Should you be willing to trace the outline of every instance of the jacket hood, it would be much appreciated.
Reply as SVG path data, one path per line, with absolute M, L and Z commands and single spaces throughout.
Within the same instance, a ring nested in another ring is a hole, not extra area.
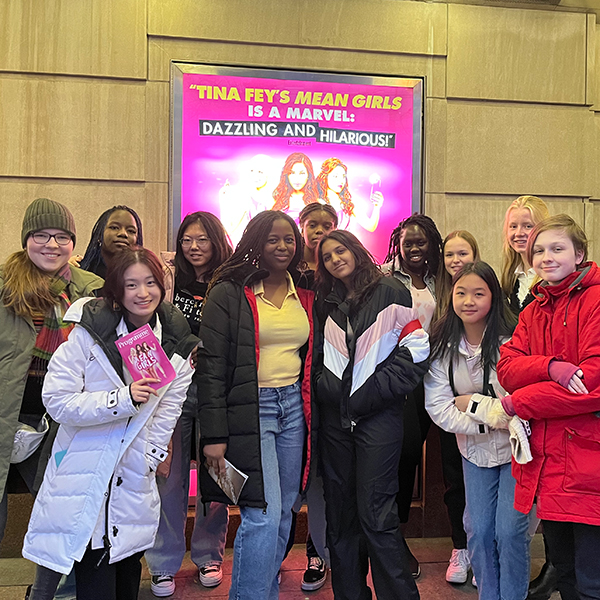
M 540 282 L 533 287 L 532 293 L 536 300 L 543 306 L 552 300 L 550 299 L 570 294 L 576 290 L 581 290 L 596 285 L 600 285 L 600 270 L 595 262 L 589 261 L 581 265 L 579 269 L 572 273 L 556 286 L 547 285 L 547 282 Z

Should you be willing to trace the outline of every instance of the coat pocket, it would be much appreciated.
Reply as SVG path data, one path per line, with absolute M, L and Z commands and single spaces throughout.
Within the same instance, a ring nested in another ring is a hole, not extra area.
M 582 436 L 572 429 L 568 428 L 565 431 L 565 471 L 563 485 L 563 491 L 589 494 L 600 495 L 600 440 Z

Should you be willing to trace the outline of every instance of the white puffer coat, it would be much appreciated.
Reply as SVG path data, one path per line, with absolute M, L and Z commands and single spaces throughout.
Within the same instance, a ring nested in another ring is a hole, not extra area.
M 475 356 L 469 357 L 464 338 L 458 347 L 458 362 L 454 364 L 454 386 L 459 395 L 473 394 L 466 412 L 461 412 L 454 404 L 455 397 L 449 382 L 448 370 L 449 362 L 447 357 L 443 360 L 436 359 L 432 363 L 424 379 L 425 391 L 425 407 L 432 419 L 441 429 L 456 434 L 457 442 L 461 455 L 475 465 L 481 467 L 494 467 L 511 462 L 511 448 L 507 429 L 493 429 L 487 426 L 490 409 L 497 402 L 496 398 L 482 395 L 483 383 L 483 370 L 480 364 L 480 351 L 475 352 Z M 498 382 L 496 370 L 490 370 L 489 383 L 493 388 L 498 398 L 507 394 Z
M 109 561 L 113 563 L 153 546 L 160 515 L 160 502 L 154 475 L 157 466 L 167 455 L 167 446 L 181 411 L 192 376 L 189 352 L 198 340 L 191 335 L 184 317 L 170 305 L 162 304 L 154 333 L 163 344 L 168 328 L 172 339 L 174 331 L 184 338 L 170 358 L 177 374 L 176 379 L 147 402 L 136 407 L 132 402 L 127 384 L 131 379 L 128 373 L 118 373 L 109 357 L 111 340 L 104 343 L 90 327 L 76 326 L 65 343 L 58 348 L 50 363 L 43 390 L 43 400 L 51 417 L 60 424 L 42 486 L 36 499 L 23 548 L 25 558 L 58 572 L 68 574 L 76 561 L 80 561 L 90 541 L 93 549 L 109 548 Z M 87 307 L 80 301 L 73 304 L 64 318 L 79 323 Z M 96 317 L 106 317 L 107 310 L 102 300 L 91 300 L 90 310 L 98 309 Z M 125 323 L 117 320 L 116 335 L 128 334 Z M 185 347 L 185 355 L 176 353 Z

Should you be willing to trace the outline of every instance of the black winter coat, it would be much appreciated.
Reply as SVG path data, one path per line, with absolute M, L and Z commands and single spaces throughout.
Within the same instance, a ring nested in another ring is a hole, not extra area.
M 319 347 L 316 387 L 316 392 L 319 404 L 339 410 L 342 427 L 351 428 L 363 417 L 370 416 L 398 403 L 403 404 L 407 393 L 411 392 L 421 381 L 428 368 L 429 343 L 427 334 L 423 330 L 412 305 L 411 293 L 394 278 L 382 277 L 369 298 L 359 308 L 352 311 L 349 303 L 345 298 L 346 288 L 338 282 L 318 310 L 319 316 L 327 315 Z
M 197 377 L 200 438 L 201 445 L 227 443 L 225 456 L 233 465 L 249 476 L 238 502 L 239 506 L 266 507 L 265 501 L 261 462 L 258 373 L 259 348 L 257 335 L 258 315 L 256 300 L 251 288 L 252 283 L 269 275 L 268 271 L 249 267 L 249 274 L 240 281 L 222 281 L 213 287 L 205 300 L 200 330 L 201 342 L 198 355 Z M 313 292 L 297 288 L 297 293 L 308 315 L 310 326 L 309 340 L 303 351 L 304 359 L 301 373 L 303 406 L 309 433 L 311 430 L 311 380 L 313 333 Z M 205 467 L 199 471 L 203 502 L 217 501 L 227 503 L 232 503 L 210 477 Z M 302 482 L 304 488 L 307 484 L 312 442 L 309 434 L 306 463 Z

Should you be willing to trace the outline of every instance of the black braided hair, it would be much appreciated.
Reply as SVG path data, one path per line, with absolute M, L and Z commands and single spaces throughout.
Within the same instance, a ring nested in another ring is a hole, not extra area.
M 384 262 L 393 261 L 398 255 L 402 261 L 400 240 L 402 232 L 410 226 L 415 225 L 422 229 L 429 243 L 428 252 L 426 258 L 426 262 L 430 273 L 435 276 L 437 274 L 441 258 L 442 246 L 442 237 L 435 223 L 429 216 L 419 213 L 414 214 L 400 222 L 391 235 L 387 255 Z
M 110 216 L 114 212 L 120 210 L 129 212 L 133 217 L 136 223 L 137 229 L 137 234 L 136 245 L 142 247 L 143 245 L 142 223 L 137 213 L 132 209 L 124 205 L 116 205 L 102 213 L 94 225 L 89 242 L 80 265 L 82 269 L 96 273 L 100 265 L 104 265 L 104 260 L 101 253 L 105 229 Z

